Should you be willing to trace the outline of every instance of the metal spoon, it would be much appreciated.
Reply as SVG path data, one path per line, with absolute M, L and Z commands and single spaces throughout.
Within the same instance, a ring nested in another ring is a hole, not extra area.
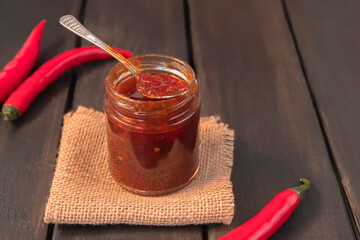
M 115 50 L 110 47 L 110 46 L 106 44 L 93 34 L 78 21 L 74 16 L 70 15 L 64 15 L 59 19 L 60 25 L 61 23 L 64 27 L 90 42 L 107 52 L 115 58 L 120 62 L 137 78 L 140 73 L 140 70 L 136 67 L 128 60 Z
M 129 60 L 125 58 L 115 50 L 110 47 L 110 46 L 106 44 L 93 34 L 78 21 L 74 16 L 70 15 L 63 15 L 59 20 L 60 24 L 61 24 L 66 28 L 74 33 L 90 42 L 99 47 L 110 54 L 119 61 L 134 75 L 137 80 L 139 79 L 139 74 L 142 72 L 138 68 L 133 65 Z M 155 96 L 144 94 L 143 92 L 139 92 L 143 95 L 149 98 L 160 99 L 164 99 L 176 97 L 184 94 L 184 92 L 176 94 L 163 96 Z

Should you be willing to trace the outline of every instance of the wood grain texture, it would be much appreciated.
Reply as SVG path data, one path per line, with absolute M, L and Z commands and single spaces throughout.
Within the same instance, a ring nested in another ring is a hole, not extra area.
M 325 131 L 345 190 L 347 195 L 355 218 L 358 230 L 360 230 L 360 179 L 359 175 L 360 169 L 360 109 L 359 105 L 360 99 L 360 50 L 359 46 L 360 38 L 360 2 L 353 0 L 344 1 L 336 0 L 327 0 L 326 4 L 315 1 L 292 1 L 286 1 L 290 18 L 307 73 L 308 80 L 314 95 Z
M 47 225 L 43 221 L 45 206 L 53 173 L 65 104 L 67 96 L 70 73 L 66 73 L 37 97 L 26 113 L 19 119 L 13 122 L 0 121 L 0 239 L 46 239 Z M 0 30 L 1 34 L 0 55 L 0 69 L 12 59 L 36 24 L 42 19 L 46 18 L 47 22 L 44 31 L 42 45 L 38 61 L 34 69 L 38 68 L 41 64 L 60 53 L 75 46 L 75 36 L 64 36 L 58 23 L 58 18 L 62 15 L 68 13 L 77 15 L 80 5 L 80 1 L 74 1 L 68 2 L 39 0 L 37 1 L 0 1 Z
M 93 0 L 87 2 L 85 14 L 85 26 L 96 35 L 110 45 L 130 50 L 136 54 L 155 53 L 171 55 L 188 61 L 186 42 L 184 13 L 182 1 L 169 1 L 165 0 L 147 1 L 142 0 L 130 1 L 111 1 L 110 5 L 102 2 Z M 147 227 L 123 225 L 107 226 L 84 226 L 56 225 L 53 234 L 54 239 L 174 239 L 202 239 L 202 226 L 174 227 L 169 228 L 161 227 Z M 102 62 L 85 64 L 79 68 L 73 102 L 73 109 L 76 109 L 80 105 L 102 111 L 102 99 L 105 92 L 104 83 L 105 76 L 116 63 L 115 59 Z M 83 45 L 89 45 L 86 41 Z
M 296 181 L 301 177 L 306 177 L 312 180 L 313 185 L 291 217 L 279 231 L 274 235 L 273 239 L 353 239 L 354 235 L 337 180 L 332 167 L 318 120 L 315 113 L 283 11 L 281 1 L 242 1 L 190 0 L 190 14 L 195 63 L 203 101 L 203 114 L 219 114 L 224 122 L 229 123 L 230 127 L 235 129 L 236 137 L 232 178 L 234 187 L 236 210 L 234 220 L 230 226 L 216 225 L 209 228 L 209 239 L 215 239 L 238 226 L 253 216 L 269 202 L 276 194 L 285 189 L 300 184 Z
M 160 227 L 140 226 L 118 225 L 96 226 L 65 225 L 55 225 L 54 234 L 54 239 L 67 239 L 80 240 L 84 239 L 89 240 L 99 240 L 97 239 L 108 240 L 116 239 L 133 240 L 137 239 L 146 240 L 168 240 L 172 239 L 191 240 L 202 239 L 198 229 L 202 226 L 174 227 Z

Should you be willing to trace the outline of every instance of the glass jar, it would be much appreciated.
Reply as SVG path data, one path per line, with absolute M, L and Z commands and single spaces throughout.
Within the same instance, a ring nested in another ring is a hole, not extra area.
M 103 104 L 107 122 L 107 139 L 109 154 L 109 169 L 115 180 L 125 189 L 135 193 L 146 195 L 159 195 L 171 193 L 184 187 L 196 176 L 199 167 L 197 134 L 199 121 L 201 100 L 198 90 L 198 84 L 193 70 L 188 64 L 181 60 L 168 56 L 152 54 L 131 57 L 129 60 L 143 72 L 158 72 L 172 75 L 188 82 L 189 88 L 179 96 L 167 99 L 145 100 L 128 97 L 118 91 L 118 87 L 128 83 L 131 79 L 135 80 L 128 70 L 124 69 L 120 63 L 113 67 L 105 80 L 106 92 Z

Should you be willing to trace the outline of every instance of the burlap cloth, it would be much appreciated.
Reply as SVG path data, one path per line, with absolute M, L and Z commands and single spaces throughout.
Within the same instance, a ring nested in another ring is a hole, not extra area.
M 108 157 L 105 130 L 105 119 L 104 114 L 84 107 L 79 107 L 76 112 L 65 115 L 57 164 L 46 208 L 44 220 L 47 223 L 84 224 L 115 224 L 120 223 L 142 225 L 179 225 L 213 223 L 231 224 L 234 212 L 234 199 L 230 177 L 233 161 L 233 149 L 234 131 L 229 129 L 215 117 L 201 118 L 199 128 L 200 150 L 200 170 L 198 176 L 185 188 L 172 194 L 156 197 L 141 196 L 129 192 L 121 188 L 110 175 L 107 164 Z

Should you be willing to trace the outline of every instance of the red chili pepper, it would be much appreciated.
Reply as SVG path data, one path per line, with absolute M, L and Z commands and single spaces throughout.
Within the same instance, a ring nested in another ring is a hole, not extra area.
M 47 20 L 42 20 L 32 31 L 23 45 L 12 60 L 6 65 L 0 73 L 0 103 L 26 78 L 32 69 L 36 62 L 38 58 L 40 50 L 43 31 L 46 21 Z
M 25 112 L 31 103 L 40 92 L 44 90 L 47 86 L 67 70 L 88 62 L 92 61 L 112 58 L 112 56 L 95 46 L 89 47 L 80 47 L 65 52 L 55 57 L 44 64 L 23 82 L 6 100 L 2 108 L 2 112 L 4 119 L 15 120 L 16 119 Z M 132 56 L 132 53 L 121 49 L 115 48 L 119 53 L 126 57 Z
M 285 190 L 276 195 L 260 212 L 251 219 L 246 222 L 237 228 L 225 235 L 219 238 L 218 240 L 249 240 L 247 239 L 256 240 L 266 240 L 278 230 L 286 221 L 299 203 L 301 198 L 303 194 L 310 186 L 310 181 L 304 178 L 301 178 L 300 181 L 304 183 L 303 185 Z

